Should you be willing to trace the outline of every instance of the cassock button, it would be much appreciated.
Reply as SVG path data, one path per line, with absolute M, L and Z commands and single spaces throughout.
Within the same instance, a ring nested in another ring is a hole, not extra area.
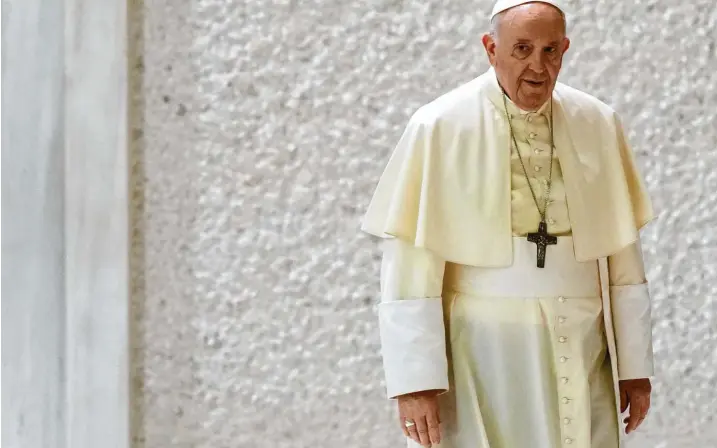
M 571 423 L 571 419 L 569 418 L 564 418 L 563 422 L 566 426 L 567 425 Z
M 567 338 L 563 336 L 562 336 L 558 338 L 559 342 L 563 343 L 567 341 Z
M 533 139 L 538 135 L 535 132 L 531 132 L 529 135 L 530 140 L 531 139 Z
M 538 148 L 535 148 L 534 151 L 535 154 L 540 154 L 538 153 L 542 152 L 542 149 Z
M 563 384 L 567 384 L 569 380 L 567 377 L 562 377 L 561 380 Z
M 562 400 L 562 403 L 566 404 L 569 403 L 570 400 L 566 397 L 565 396 Z
M 538 172 L 539 171 L 541 170 L 541 167 L 536 165 L 535 167 L 534 165 L 534 171 Z
M 552 219 L 552 218 L 548 220 L 548 223 L 551 224 L 555 224 L 556 220 L 555 222 L 555 219 Z
M 574 439 L 568 438 L 566 438 L 565 441 L 566 444 L 572 444 L 573 440 Z
M 564 356 L 562 356 L 561 358 L 560 356 L 560 361 L 561 363 L 565 363 L 566 362 L 568 358 Z
M 565 301 L 566 300 L 564 296 L 559 296 L 558 299 L 559 302 L 564 303 Z
M 530 122 L 534 121 L 533 120 L 533 118 L 532 114 L 529 114 L 527 117 L 527 121 Z
M 561 315 L 558 319 L 560 323 L 564 323 L 566 321 L 566 317 L 562 316 Z

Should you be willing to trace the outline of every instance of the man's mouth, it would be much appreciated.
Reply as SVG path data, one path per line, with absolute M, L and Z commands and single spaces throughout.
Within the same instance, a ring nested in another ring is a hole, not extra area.
M 530 85 L 535 86 L 542 86 L 545 82 L 546 81 L 541 81 L 527 80 L 526 78 L 525 82 Z

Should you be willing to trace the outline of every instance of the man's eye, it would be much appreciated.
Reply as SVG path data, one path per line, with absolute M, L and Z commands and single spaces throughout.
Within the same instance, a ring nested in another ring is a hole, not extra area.
M 546 49 L 545 47 L 545 52 L 548 53 L 554 53 L 558 50 L 554 47 L 547 47 Z
M 526 44 L 519 44 L 514 47 L 513 52 L 513 56 L 521 60 L 526 58 L 529 57 L 532 52 L 532 48 L 530 45 Z

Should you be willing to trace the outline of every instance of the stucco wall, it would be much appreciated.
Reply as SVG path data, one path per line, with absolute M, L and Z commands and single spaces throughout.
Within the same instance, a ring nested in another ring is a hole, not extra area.
M 133 4 L 131 21 L 133 237 L 134 430 L 137 447 L 362 447 L 385 448 L 403 446 L 393 403 L 385 400 L 374 305 L 378 299 L 379 252 L 374 239 L 358 232 L 359 221 L 380 174 L 410 115 L 422 104 L 483 72 L 488 67 L 480 41 L 491 5 L 489 1 L 327 1 L 149 0 Z M 635 448 L 717 446 L 717 318 L 717 240 L 712 230 L 717 216 L 717 34 L 717 13 L 711 0 L 624 1 L 571 2 L 571 46 L 561 80 L 611 103 L 623 117 L 659 217 L 643 231 L 642 238 L 654 306 L 655 353 L 658 373 L 651 416 L 633 439 Z

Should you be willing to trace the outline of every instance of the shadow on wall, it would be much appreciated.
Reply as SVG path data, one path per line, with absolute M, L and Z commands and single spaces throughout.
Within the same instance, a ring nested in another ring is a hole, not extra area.
M 145 336 L 145 306 L 147 296 L 145 275 L 146 271 L 146 254 L 145 233 L 147 219 L 145 211 L 145 186 L 146 172 L 145 159 L 146 141 L 144 135 L 145 102 L 144 95 L 144 57 L 145 39 L 144 32 L 145 6 L 143 0 L 129 0 L 128 5 L 128 88 L 129 164 L 130 168 L 129 179 L 130 206 L 129 217 L 131 250 L 130 255 L 130 366 L 130 427 L 132 448 L 144 448 L 146 444 L 146 409 L 144 396 L 145 360 L 144 344 Z

